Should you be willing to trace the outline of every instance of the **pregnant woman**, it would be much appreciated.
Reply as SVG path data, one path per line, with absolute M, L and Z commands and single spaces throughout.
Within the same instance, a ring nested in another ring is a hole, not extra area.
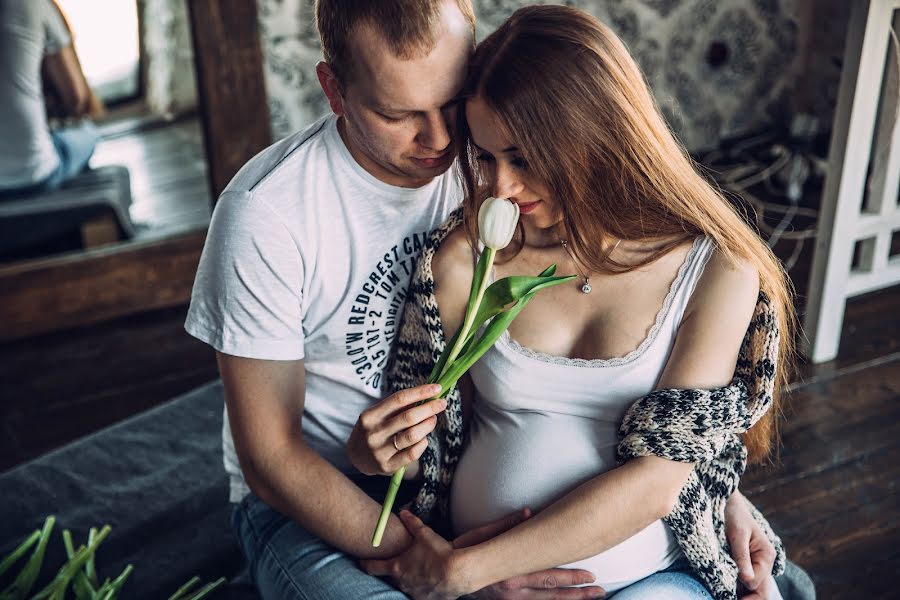
M 423 515 L 447 502 L 455 536 L 528 506 L 535 516 L 483 543 L 457 549 L 408 514 L 402 518 L 416 535 L 413 547 L 395 560 L 369 562 L 369 572 L 394 576 L 403 590 L 417 598 L 453 598 L 513 577 L 556 566 L 590 571 L 599 585 L 616 598 L 735 598 L 737 574 L 723 541 L 724 508 L 746 463 L 742 439 L 752 459 L 766 456 L 772 439 L 772 409 L 790 352 L 791 304 L 784 272 L 770 250 L 696 170 L 664 124 L 637 66 L 613 32 L 585 13 L 556 5 L 523 8 L 476 48 L 459 125 L 460 163 L 467 190 L 464 209 L 432 237 L 439 247 L 423 253 L 410 302 L 394 370 L 410 384 L 434 359 L 427 339 L 449 338 L 463 320 L 477 247 L 476 215 L 482 199 L 491 195 L 510 199 L 520 207 L 519 233 L 499 256 L 493 277 L 536 274 L 555 262 L 558 274 L 578 274 L 577 284 L 556 286 L 535 296 L 506 333 L 470 371 L 470 381 L 451 397 L 446 412 L 414 425 L 388 418 L 368 438 L 377 441 L 367 454 L 350 440 L 354 464 L 396 467 L 421 453 L 424 435 L 440 424 L 418 469 L 427 480 L 415 509 Z M 780 598 L 770 573 L 759 573 L 758 596 Z M 462 419 L 469 423 L 466 445 L 456 466 Z M 427 351 L 418 365 L 413 351 L 419 342 Z

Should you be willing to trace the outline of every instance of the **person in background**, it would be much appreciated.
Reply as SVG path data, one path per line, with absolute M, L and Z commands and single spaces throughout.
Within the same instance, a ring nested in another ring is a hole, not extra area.
M 56 188 L 86 168 L 98 140 L 98 134 L 91 120 L 85 117 L 96 112 L 97 104 L 82 72 L 72 42 L 72 35 L 59 9 L 51 0 L 0 0 L 0 137 L 0 196 L 19 196 Z M 47 100 L 44 91 L 45 86 L 52 97 L 53 111 L 74 124 L 52 129 L 49 125 Z

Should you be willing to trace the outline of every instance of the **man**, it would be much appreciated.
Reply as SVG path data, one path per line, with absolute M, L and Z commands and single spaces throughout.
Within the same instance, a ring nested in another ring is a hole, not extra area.
M 48 126 L 42 84 L 42 70 L 49 86 L 58 97 L 65 114 L 75 117 L 84 117 L 90 109 L 91 95 L 80 68 L 68 29 L 58 10 L 50 0 L 4 0 L 0 5 L 0 132 L 0 196 L 19 195 L 57 187 L 85 168 L 98 140 L 96 129 L 90 121 L 51 131 Z
M 233 523 L 259 589 L 264 598 L 405 598 L 398 590 L 358 569 L 357 559 L 390 557 L 400 553 L 412 539 L 398 518 L 391 517 L 380 548 L 369 544 L 388 479 L 359 476 L 345 455 L 345 444 L 361 412 L 380 402 L 381 379 L 415 259 L 427 235 L 458 205 L 462 192 L 452 169 L 455 101 L 474 42 L 474 17 L 469 0 L 318 0 L 317 16 L 325 57 L 316 72 L 334 113 L 263 151 L 238 173 L 218 200 L 197 277 L 185 329 L 215 348 L 226 393 L 226 419 L 223 436 L 226 469 L 231 477 L 231 501 L 238 502 Z M 520 577 L 486 593 L 507 596 L 587 598 L 600 594 L 599 588 L 547 589 L 591 581 L 590 573 L 555 569 Z M 405 404 L 434 395 L 427 385 L 402 392 L 384 401 Z M 473 534 L 486 538 L 515 523 L 516 516 Z M 477 542 L 470 536 L 457 544 Z
M 380 399 L 380 382 L 413 264 L 426 236 L 460 202 L 461 190 L 450 167 L 454 155 L 449 123 L 455 118 L 455 100 L 474 41 L 474 17 L 470 3 L 463 0 L 396 0 L 376 3 L 321 0 L 317 12 L 327 62 L 316 69 L 334 114 L 261 152 L 238 173 L 218 201 L 197 276 L 186 330 L 215 347 L 226 391 L 225 464 L 231 478 L 231 501 L 241 501 L 234 518 L 239 539 L 263 596 L 284 598 L 296 585 L 315 598 L 404 597 L 387 584 L 358 570 L 354 558 L 392 557 L 412 540 L 396 516 L 392 518 L 380 548 L 370 547 L 386 479 L 358 477 L 345 455 L 344 445 L 360 413 Z M 406 392 L 416 398 L 430 397 L 427 387 Z

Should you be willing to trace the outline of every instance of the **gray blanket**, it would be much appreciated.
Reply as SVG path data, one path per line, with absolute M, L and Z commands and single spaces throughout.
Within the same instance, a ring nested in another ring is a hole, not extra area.
M 195 574 L 207 582 L 222 576 L 232 578 L 244 565 L 230 526 L 227 480 L 222 467 L 221 440 L 223 398 L 221 382 L 217 381 L 0 475 L 0 551 L 3 557 L 34 529 L 40 528 L 46 515 L 55 514 L 57 519 L 39 584 L 48 581 L 65 559 L 61 531 L 70 528 L 77 544 L 85 541 L 89 527 L 109 524 L 113 529 L 96 554 L 99 576 L 116 577 L 130 562 L 136 568 L 123 589 L 122 598 L 166 598 Z M 214 595 L 218 598 L 255 598 L 232 585 L 228 591 Z

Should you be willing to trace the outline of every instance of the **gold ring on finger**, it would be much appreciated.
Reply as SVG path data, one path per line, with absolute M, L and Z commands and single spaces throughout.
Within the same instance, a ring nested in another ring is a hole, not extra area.
M 394 434 L 394 436 L 392 436 L 392 441 L 393 445 L 397 451 L 400 451 L 401 449 L 398 444 L 397 441 L 397 434 Z

